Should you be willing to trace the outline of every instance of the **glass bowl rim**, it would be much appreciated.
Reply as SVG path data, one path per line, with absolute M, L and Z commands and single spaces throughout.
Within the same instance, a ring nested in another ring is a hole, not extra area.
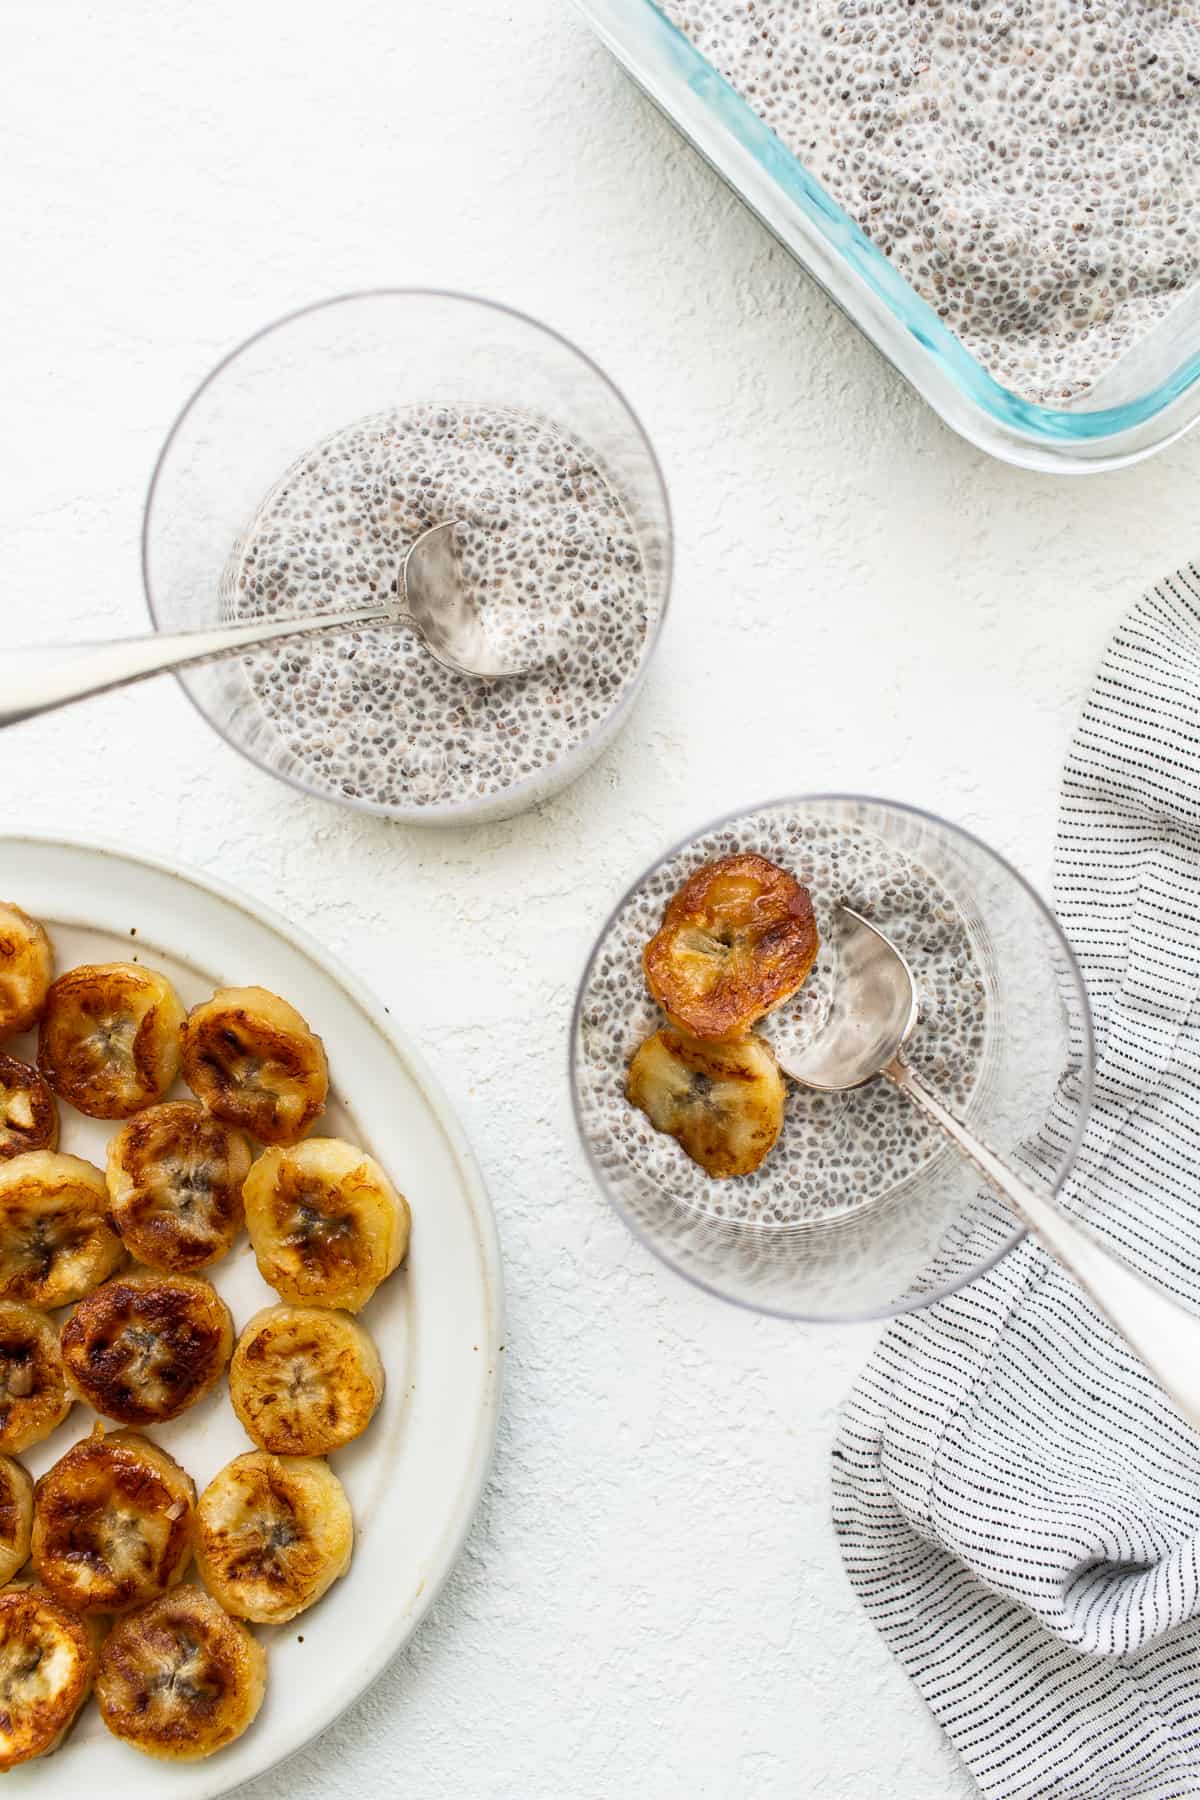
M 969 843 L 991 860 L 1026 894 L 1060 946 L 1081 1002 L 1082 1048 L 1079 1103 L 1064 1165 L 1046 1192 L 1055 1198 L 1074 1171 L 1095 1098 L 1096 1039 L 1090 1001 L 1080 964 L 1052 907 L 1013 863 L 978 834 L 924 807 L 882 796 L 841 790 L 823 790 L 797 794 L 786 794 L 724 812 L 675 841 L 628 884 L 608 912 L 593 941 L 578 984 L 572 1009 L 568 1048 L 568 1080 L 577 1135 L 596 1186 L 631 1235 L 672 1272 L 699 1289 L 752 1314 L 817 1325 L 852 1324 L 884 1321 L 922 1310 L 960 1290 L 995 1266 L 1028 1232 L 1019 1220 L 996 1250 L 955 1279 L 925 1293 L 906 1306 L 878 1306 L 851 1312 L 807 1312 L 788 1306 L 756 1304 L 728 1292 L 683 1267 L 666 1254 L 629 1214 L 599 1165 L 583 1121 L 580 1104 L 578 1043 L 584 998 L 596 959 L 621 911 L 649 878 L 699 839 L 754 814 L 786 807 L 850 804 L 880 807 L 925 823 Z
M 382 299 L 449 300 L 504 315 L 550 339 L 587 368 L 612 395 L 629 420 L 647 455 L 664 514 L 665 559 L 662 600 L 634 673 L 615 706 L 568 756 L 585 749 L 601 730 L 616 731 L 632 707 L 655 654 L 670 609 L 674 569 L 674 521 L 663 468 L 641 418 L 619 386 L 590 355 L 554 327 L 509 304 L 454 288 L 385 285 L 349 290 L 289 310 L 262 325 L 227 351 L 198 383 L 177 412 L 156 457 L 143 503 L 140 550 L 143 592 L 154 631 L 163 631 L 150 574 L 151 528 L 158 487 L 177 439 L 196 406 L 237 360 L 263 340 L 302 319 L 343 304 Z M 232 737 L 222 721 L 210 715 L 188 686 L 183 671 L 175 670 L 175 681 L 208 727 L 235 752 L 264 773 L 317 800 L 401 824 L 469 826 L 497 822 L 467 801 L 399 809 L 351 795 L 335 795 L 312 786 L 297 775 L 280 771 Z M 496 804 L 512 802 L 512 815 L 525 809 L 525 794 L 544 782 L 545 770 L 519 780 L 492 797 Z

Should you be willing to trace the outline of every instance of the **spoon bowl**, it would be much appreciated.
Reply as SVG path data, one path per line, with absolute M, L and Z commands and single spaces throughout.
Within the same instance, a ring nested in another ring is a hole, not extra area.
M 509 664 L 492 646 L 474 600 L 463 581 L 455 533 L 465 522 L 451 519 L 428 528 L 407 548 L 398 571 L 396 589 L 401 605 L 393 616 L 413 627 L 435 660 L 461 674 L 485 681 L 509 679 L 532 673 L 538 664 Z
M 807 1047 L 786 1059 L 786 1072 L 802 1085 L 820 1092 L 839 1092 L 862 1086 L 884 1072 L 914 1031 L 920 1014 L 915 978 L 904 956 L 884 934 L 853 908 L 843 904 L 838 908 L 836 946 L 839 976 L 824 1025 Z

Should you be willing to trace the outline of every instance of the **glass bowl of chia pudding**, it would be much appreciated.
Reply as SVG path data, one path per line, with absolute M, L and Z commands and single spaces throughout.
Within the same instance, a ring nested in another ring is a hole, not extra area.
M 683 883 L 718 860 L 748 852 L 779 866 L 808 889 L 820 943 L 803 986 L 752 1028 L 781 1058 L 803 1049 L 826 1019 L 839 981 L 837 911 L 848 904 L 887 934 L 911 965 L 921 1013 L 904 1055 L 934 1090 L 1027 1179 L 1057 1195 L 1069 1178 L 1090 1105 L 1094 1062 L 1091 1019 L 1079 968 L 1053 913 L 1017 871 L 972 834 L 913 807 L 869 797 L 832 795 L 778 800 L 717 820 L 672 849 L 632 884 L 604 924 L 583 973 L 572 1022 L 569 1068 L 577 1126 L 597 1183 L 634 1234 L 668 1265 L 702 1288 L 753 1310 L 811 1321 L 876 1319 L 920 1307 L 964 1285 L 1018 1242 L 1024 1229 L 934 1126 L 882 1078 L 843 1094 L 816 1093 L 788 1083 L 777 1140 L 753 1172 L 717 1179 L 629 1099 L 631 1058 L 666 1021 L 647 988 L 642 954 Z
M 184 689 L 220 735 L 259 766 L 308 793 L 412 824 L 453 825 L 505 818 L 551 796 L 583 772 L 620 730 L 642 684 L 666 614 L 673 556 L 669 504 L 658 462 L 639 422 L 611 380 L 561 336 L 512 309 L 463 295 L 421 290 L 378 290 L 339 297 L 289 314 L 225 358 L 188 402 L 166 441 L 151 482 L 143 530 L 143 576 L 153 623 L 164 632 L 370 607 L 393 588 L 404 552 L 425 528 L 451 519 L 463 584 L 490 645 L 527 674 L 488 682 L 440 665 L 408 626 L 372 623 L 269 643 L 244 655 L 179 673 Z
M 1071 473 L 1118 466 L 1160 449 L 1200 420 L 1200 1 L 1090 0 L 984 5 L 978 0 L 732 0 L 576 0 L 598 35 L 646 92 L 949 425 L 988 452 L 1026 467 Z

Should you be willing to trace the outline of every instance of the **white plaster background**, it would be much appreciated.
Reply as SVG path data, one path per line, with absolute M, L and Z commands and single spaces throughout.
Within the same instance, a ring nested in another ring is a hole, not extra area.
M 870 1330 L 801 1329 L 745 1316 L 684 1286 L 630 1241 L 589 1184 L 573 1135 L 564 1078 L 564 1037 L 576 978 L 593 933 L 622 885 L 667 842 L 719 810 L 792 787 L 859 787 L 926 803 L 975 827 L 1044 883 L 1049 871 L 1058 763 L 1106 635 L 1144 584 L 1195 552 L 1200 433 L 1148 465 L 1087 481 L 1028 476 L 984 459 L 941 427 L 619 74 L 563 0 L 439 0 L 438 4 L 8 0 L 0 74 L 4 271 L 0 287 L 0 562 L 6 642 L 144 629 L 137 553 L 143 489 L 173 413 L 221 353 L 284 309 L 356 285 L 423 282 L 480 291 L 541 315 L 593 354 L 632 398 L 662 456 L 676 511 L 678 582 L 659 661 L 629 732 L 599 768 L 541 813 L 482 831 L 425 836 L 306 800 L 246 765 L 211 734 L 169 679 L 10 732 L 0 742 L 3 823 L 104 833 L 215 872 L 298 919 L 366 978 L 423 1043 L 465 1117 L 493 1193 L 507 1263 L 509 1385 L 493 1482 L 458 1573 L 416 1643 L 340 1724 L 245 1799 L 484 1800 L 818 1796 L 912 1800 L 973 1790 L 849 1595 L 827 1523 L 827 1457 L 839 1402 L 872 1345 Z

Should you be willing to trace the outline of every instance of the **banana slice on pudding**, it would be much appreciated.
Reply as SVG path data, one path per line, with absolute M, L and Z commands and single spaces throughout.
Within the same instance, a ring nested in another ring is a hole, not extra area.
M 30 1029 L 41 1016 L 53 978 L 54 962 L 53 951 L 44 927 L 14 904 L 0 902 L 0 1043 Z
M 314 1604 L 350 1566 L 353 1550 L 353 1519 L 347 1497 L 338 1478 L 322 1459 L 282 1457 L 256 1450 L 233 1459 L 204 1490 L 197 1507 L 196 1561 L 199 1573 L 210 1593 L 234 1617 L 281 1625 Z
M 628 1074 L 627 1095 L 632 1104 L 645 1112 L 656 1130 L 674 1136 L 686 1153 L 712 1176 L 720 1180 L 748 1174 L 758 1167 L 776 1143 L 782 1125 L 787 1090 L 771 1048 L 762 1038 L 753 1035 L 730 1043 L 704 1043 L 672 1030 L 660 1030 L 644 1041 L 635 1053 Z
M 263 1449 L 282 1455 L 318 1457 L 353 1441 L 367 1428 L 382 1398 L 385 1384 L 384 1367 L 371 1337 L 357 1321 L 341 1311 L 309 1306 L 276 1305 L 260 1311 L 243 1329 L 230 1364 L 229 1381 L 231 1403 L 248 1436 Z
M 189 1014 L 183 1034 L 183 1075 L 189 1087 L 216 1117 L 242 1128 L 264 1144 L 295 1144 L 323 1112 L 328 1090 L 328 1071 L 323 1045 L 298 1012 L 285 1001 L 261 987 L 223 988 Z
M 56 1101 L 48 1085 L 36 1069 L 7 1054 L 0 1053 L 0 1162 L 33 1150 L 55 1149 L 58 1141 L 59 1123 Z
M 10 1456 L 0 1454 L 0 1586 L 6 1584 L 25 1566 L 30 1554 L 34 1498 L 34 1483 L 27 1470 Z
M 39 1029 L 38 1066 L 54 1092 L 88 1116 L 105 1119 L 124 1119 L 163 1098 L 178 1073 L 184 1008 L 164 975 L 136 963 L 82 965 L 59 977 L 51 987 Z
M 0 1773 L 47 1754 L 58 1748 L 91 1691 L 103 1630 L 100 1620 L 79 1617 L 35 1584 L 20 1584 L 0 1592 Z
M 74 1399 L 68 1387 L 57 1327 L 45 1314 L 18 1301 L 0 1301 L 0 1451 L 13 1452 L 23 1451 L 47 1438 L 67 1416 Z
M 229 1309 L 212 1284 L 198 1277 L 137 1271 L 112 1279 L 81 1300 L 61 1330 L 61 1348 L 67 1374 L 76 1391 L 95 1411 L 129 1426 L 160 1423 L 178 1416 L 212 1390 L 228 1362 L 233 1346 L 233 1324 Z
M 92 1435 L 77 1443 L 43 1475 L 35 1487 L 32 1556 L 39 1581 L 58 1601 L 79 1613 L 124 1613 L 180 1582 L 193 1553 L 195 1490 L 190 1477 L 162 1448 L 136 1432 L 106 1433 L 98 1425 Z
M 140 1262 L 159 1271 L 189 1273 L 209 1266 L 228 1253 L 244 1222 L 242 1187 L 253 1160 L 249 1141 L 242 1131 L 216 1118 L 193 1101 L 174 1101 L 149 1108 L 130 1119 L 109 1143 L 107 1177 L 113 1219 L 127 1247 Z
M 244 1188 L 247 1227 L 262 1278 L 285 1300 L 358 1312 L 407 1253 L 411 1219 L 408 1205 L 377 1162 L 361 1150 L 339 1139 L 311 1138 L 291 1148 L 267 1150 L 252 1167 Z
M 118 1621 L 102 1647 L 95 1683 L 98 1708 L 108 1731 L 147 1756 L 174 1761 L 195 1761 L 209 1756 L 239 1738 L 256 1717 L 265 1694 L 267 1667 L 265 1650 L 245 1625 L 227 1616 L 215 1601 L 192 1584 L 178 1587 Z
M 701 867 L 680 889 L 666 907 L 661 927 L 645 948 L 642 964 L 650 991 L 676 1028 L 704 1041 L 743 1037 L 757 1019 L 795 993 L 807 978 L 820 946 L 810 894 L 791 874 L 755 853 L 738 853 Z
M 125 1249 L 109 1221 L 109 1196 L 103 1173 L 88 1161 L 56 1151 L 28 1151 L 0 1164 L 0 1298 L 18 1300 L 49 1310 L 78 1300 L 112 1273 L 125 1259 Z

